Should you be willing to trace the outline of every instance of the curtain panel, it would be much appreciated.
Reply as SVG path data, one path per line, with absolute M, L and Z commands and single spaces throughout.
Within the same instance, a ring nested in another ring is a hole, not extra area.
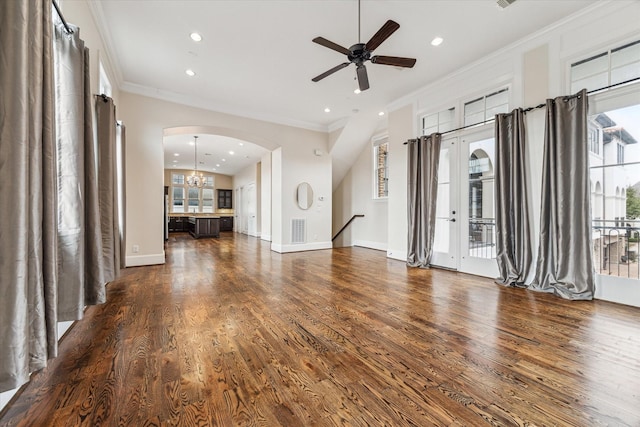
M 108 283 L 119 277 L 121 262 L 121 246 L 119 224 L 119 211 L 117 167 L 116 130 L 117 125 L 116 120 L 115 105 L 110 97 L 102 95 L 95 98 L 98 156 L 98 187 L 101 233 L 105 279 Z
M 54 132 L 54 106 L 51 1 L 47 0 L 4 1 L 0 10 L 0 121 L 0 258 L 0 344 L 0 392 L 15 388 L 28 381 L 30 372 L 46 367 L 46 361 L 57 354 L 57 205 L 56 148 Z
M 554 293 L 566 299 L 579 300 L 593 299 L 595 284 L 592 255 L 588 148 L 587 139 L 587 118 L 588 102 L 586 89 L 575 95 L 546 100 L 547 111 L 545 129 L 542 187 L 540 244 L 535 279 L 530 288 L 538 291 Z
M 438 171 L 441 141 L 441 134 L 435 133 L 429 136 L 423 136 L 414 141 L 408 142 L 408 196 L 408 240 L 407 265 L 414 267 L 429 268 L 432 255 L 434 238 L 438 181 Z
M 90 82 L 89 52 L 80 38 L 78 27 L 71 26 L 74 34 L 68 34 L 60 22 L 55 28 L 56 118 L 56 131 L 58 155 L 58 248 L 59 263 L 58 317 L 61 322 L 81 319 L 85 305 L 103 304 L 106 295 L 102 254 L 102 244 L 99 217 L 98 193 L 95 161 L 96 151 L 93 133 Z
M 526 179 L 527 179 L 524 113 L 521 109 L 515 109 L 509 114 L 498 114 L 495 121 L 496 151 L 495 187 L 496 195 L 496 238 L 497 260 L 500 276 L 496 283 L 508 286 L 526 287 L 525 283 L 530 273 L 533 269 L 533 244 L 530 233 L 530 220 L 529 195 Z

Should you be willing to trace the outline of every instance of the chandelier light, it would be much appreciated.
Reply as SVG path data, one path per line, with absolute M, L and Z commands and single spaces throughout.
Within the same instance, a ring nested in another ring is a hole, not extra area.
M 193 187 L 202 188 L 205 184 L 205 178 L 202 173 L 198 174 L 197 161 L 197 140 L 198 136 L 194 136 L 194 171 L 191 175 L 187 177 L 187 183 L 189 187 Z

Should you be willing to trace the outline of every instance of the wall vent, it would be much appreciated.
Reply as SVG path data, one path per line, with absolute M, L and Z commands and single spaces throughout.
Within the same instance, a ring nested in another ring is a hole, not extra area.
M 502 8 L 506 8 L 507 7 L 516 1 L 517 0 L 497 0 L 497 4 Z
M 301 244 L 306 242 L 306 219 L 291 219 L 291 244 Z

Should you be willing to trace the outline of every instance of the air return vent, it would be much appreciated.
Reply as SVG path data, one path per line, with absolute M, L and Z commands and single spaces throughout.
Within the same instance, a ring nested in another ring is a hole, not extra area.
M 306 239 L 306 219 L 291 219 L 291 244 L 300 244 L 305 243 Z
M 506 8 L 507 7 L 516 1 L 517 0 L 497 0 L 497 4 L 502 8 Z

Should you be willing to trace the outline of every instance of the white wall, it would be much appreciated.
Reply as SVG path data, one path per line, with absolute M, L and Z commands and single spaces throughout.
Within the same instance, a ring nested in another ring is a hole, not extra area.
M 407 148 L 403 143 L 416 136 L 416 122 L 415 105 L 410 104 L 389 113 L 389 149 L 388 160 L 389 174 L 388 189 L 389 193 L 388 200 L 388 236 L 387 257 L 406 261 L 407 253 L 407 235 L 408 231 L 407 218 L 407 173 L 406 166 Z
M 331 158 L 323 148 L 321 155 L 316 155 L 314 151 L 317 147 L 299 144 L 281 148 L 281 159 L 276 159 L 275 152 L 272 157 L 273 209 L 273 224 L 272 249 L 279 252 L 288 252 L 331 248 L 332 182 Z M 301 209 L 296 202 L 297 185 L 304 182 L 308 182 L 313 190 L 313 201 L 311 207 L 306 210 Z M 306 220 L 306 242 L 302 244 L 291 244 L 291 222 L 293 218 Z M 281 230 L 275 230 L 276 215 L 280 215 Z M 276 176 L 276 167 L 281 160 L 282 164 L 279 176 Z M 277 187 L 281 188 L 280 200 L 276 200 Z M 280 209 L 276 206 L 276 202 L 280 203 Z M 276 237 L 276 231 L 280 232 L 280 236 Z
M 356 161 L 334 192 L 333 197 L 334 208 L 333 219 L 333 234 L 335 235 L 346 222 L 355 214 L 364 214 L 365 218 L 356 218 L 334 242 L 334 247 L 347 246 L 353 245 L 386 251 L 388 242 L 388 199 L 374 199 L 374 161 L 372 144 L 368 143 L 361 152 Z
M 261 159 L 261 232 L 260 236 L 262 240 L 271 241 L 271 220 L 272 222 L 271 210 L 272 183 L 271 176 L 271 153 L 269 152 L 263 155 Z

